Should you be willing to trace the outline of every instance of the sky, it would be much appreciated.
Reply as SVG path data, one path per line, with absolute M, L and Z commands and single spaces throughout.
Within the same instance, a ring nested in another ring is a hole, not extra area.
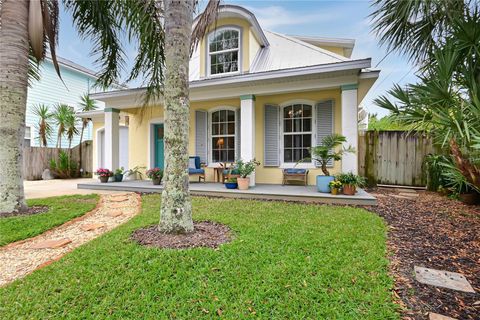
M 223 3 L 234 4 L 245 7 L 255 14 L 262 28 L 283 34 L 356 39 L 356 44 L 351 57 L 355 59 L 372 57 L 372 66 L 381 70 L 380 77 L 362 102 L 362 106 L 370 113 L 375 113 L 381 116 L 386 115 L 387 111 L 374 105 L 373 100 L 377 97 L 384 94 L 396 83 L 401 85 L 416 82 L 415 69 L 405 56 L 395 53 L 391 53 L 386 56 L 387 51 L 385 47 L 380 46 L 375 36 L 371 32 L 370 20 L 369 16 L 373 10 L 370 6 L 370 2 L 365 0 L 349 1 L 325 1 L 321 0 L 299 1 L 290 1 L 276 0 L 274 1 L 223 1 Z M 94 70 L 98 70 L 94 57 L 89 54 L 92 46 L 88 39 L 80 39 L 72 23 L 71 15 L 62 9 L 60 19 L 59 46 L 57 50 L 57 55 Z M 133 58 L 136 53 L 134 45 L 128 45 L 126 52 L 128 57 Z M 138 87 L 142 83 L 139 81 L 126 84 L 131 87 Z M 205 5 L 205 0 L 200 4 Z

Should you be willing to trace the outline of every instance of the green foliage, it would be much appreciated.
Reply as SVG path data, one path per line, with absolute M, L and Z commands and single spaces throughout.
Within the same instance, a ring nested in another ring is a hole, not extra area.
M 479 92 L 480 82 L 480 17 L 477 6 L 464 7 L 467 2 L 448 2 L 444 5 L 434 1 L 427 3 L 443 12 L 451 6 L 459 6 L 440 20 L 433 19 L 437 12 L 431 17 L 424 13 L 421 19 L 430 19 L 427 27 L 416 25 L 416 32 L 423 33 L 431 29 L 430 25 L 441 31 L 441 37 L 431 39 L 434 43 L 426 53 L 429 57 L 421 66 L 420 82 L 403 87 L 396 85 L 389 92 L 393 100 L 386 96 L 381 96 L 374 101 L 377 105 L 391 111 L 396 120 L 406 124 L 413 130 L 427 130 L 433 135 L 435 144 L 440 147 L 449 159 L 444 168 L 450 177 L 449 181 L 457 188 L 456 193 L 469 188 L 480 191 L 480 98 Z M 400 34 L 406 30 L 387 30 L 395 39 L 403 39 L 403 50 L 417 50 L 415 40 L 405 39 Z M 403 11 L 392 14 L 391 19 L 405 18 Z M 405 1 L 386 1 L 401 6 L 408 6 Z M 464 178 L 462 183 L 458 174 L 460 173 Z M 401 26 L 408 29 L 412 26 Z M 424 6 L 418 3 L 414 5 Z
M 398 121 L 393 117 L 391 115 L 383 117 L 379 119 L 378 118 L 376 114 L 370 114 L 369 117 L 368 126 L 368 130 L 385 131 L 400 131 L 409 130 L 409 126 L 403 124 Z
M 125 173 L 124 168 L 125 167 L 121 167 L 121 168 L 116 169 L 114 173 L 116 175 L 124 174 Z
M 0 246 L 13 242 L 36 236 L 52 228 L 62 224 L 72 219 L 80 216 L 94 209 L 98 201 L 98 195 L 90 194 L 92 195 L 81 195 L 54 197 L 49 198 L 28 200 L 27 203 L 29 207 L 36 206 L 48 206 L 48 212 L 29 215 L 0 218 Z
M 442 175 L 443 168 L 442 164 L 448 161 L 446 157 L 442 155 L 429 154 L 425 158 L 425 162 L 427 177 L 427 189 L 431 191 L 438 191 L 441 187 L 445 186 L 445 182 Z
M 313 147 L 310 149 L 311 157 L 303 159 L 299 162 L 304 162 L 314 160 L 319 162 L 321 166 L 322 172 L 327 176 L 331 175 L 327 168 L 328 162 L 332 160 L 333 161 L 338 161 L 342 159 L 343 154 L 348 153 L 355 153 L 355 150 L 351 145 L 346 148 L 342 144 L 347 142 L 346 137 L 339 134 L 333 134 L 323 138 L 320 146 Z M 341 145 L 343 148 L 338 149 Z
M 356 175 L 351 172 L 347 173 L 342 173 L 335 176 L 336 180 L 340 181 L 342 185 L 350 185 L 358 187 L 362 187 L 365 186 L 366 182 L 364 178 L 360 176 Z
M 158 317 L 185 319 L 212 319 L 221 313 L 224 319 L 252 318 L 265 319 L 340 319 L 391 320 L 400 318 L 391 293 L 393 282 L 388 273 L 388 261 L 386 257 L 386 226 L 381 218 L 363 209 L 338 206 L 326 206 L 227 199 L 193 198 L 193 214 L 196 221 L 209 220 L 228 225 L 232 229 L 233 241 L 215 250 L 204 248 L 182 250 L 160 249 L 141 246 L 131 241 L 131 232 L 143 227 L 157 224 L 160 201 L 160 194 L 143 196 L 143 212 L 105 235 L 81 246 L 58 261 L 10 285 L 0 288 L 0 302 L 4 319 L 32 318 L 82 318 L 153 319 Z
M 48 141 L 51 137 L 53 131 L 51 122 L 53 117 L 53 115 L 50 111 L 48 106 L 44 104 L 38 104 L 33 106 L 33 110 L 32 111 L 34 115 L 38 117 L 38 121 L 35 127 L 38 133 L 38 138 L 40 146 L 47 147 Z
M 72 178 L 76 176 L 77 172 L 77 166 L 76 162 L 72 160 L 67 152 L 61 150 L 58 157 L 58 161 L 55 161 L 55 159 L 50 159 L 50 168 L 53 172 L 55 176 L 64 179 Z
M 136 166 L 131 169 L 126 170 L 125 173 L 127 176 L 136 175 L 141 179 L 142 179 L 143 175 L 142 171 L 146 169 L 146 167 L 138 166 Z
M 340 189 L 342 186 L 343 185 L 341 181 L 337 180 L 332 180 L 334 181 L 330 181 L 329 184 L 330 188 L 335 189 Z
M 260 165 L 260 162 L 259 162 L 254 159 L 247 162 L 244 162 L 244 161 L 240 159 L 236 161 L 235 166 L 237 171 L 241 178 L 246 178 L 246 177 L 254 172 L 256 168 L 256 166 Z

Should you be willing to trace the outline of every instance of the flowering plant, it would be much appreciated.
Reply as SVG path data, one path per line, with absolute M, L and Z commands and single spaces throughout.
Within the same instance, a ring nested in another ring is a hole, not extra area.
M 330 181 L 329 184 L 330 188 L 335 189 L 340 189 L 342 187 L 343 183 L 337 180 L 332 180 L 334 181 Z
M 163 177 L 163 170 L 159 168 L 153 168 L 146 171 L 147 178 L 148 176 L 151 179 L 162 179 Z
M 108 169 L 104 168 L 98 168 L 95 173 L 97 175 L 101 177 L 109 177 L 113 176 L 113 172 Z

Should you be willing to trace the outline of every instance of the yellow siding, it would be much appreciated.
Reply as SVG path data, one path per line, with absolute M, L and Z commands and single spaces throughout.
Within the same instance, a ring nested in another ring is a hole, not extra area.
M 250 31 L 250 24 L 245 20 L 237 18 L 225 18 L 223 19 L 219 19 L 216 23 L 217 28 L 224 26 L 234 26 L 238 27 L 242 29 L 241 51 L 242 61 L 242 72 L 247 72 L 250 68 L 250 62 L 254 57 L 250 58 L 250 53 L 255 51 L 255 48 L 259 47 L 257 40 L 253 36 L 253 35 Z M 202 78 L 207 76 L 206 71 L 206 36 L 200 43 L 200 77 Z M 208 33 L 214 30 L 214 26 L 209 28 Z M 255 46 L 250 50 L 251 45 Z
M 276 104 L 281 105 L 296 101 L 305 101 L 315 103 L 322 100 L 331 99 L 335 100 L 335 116 L 334 131 L 341 134 L 341 94 L 339 88 L 335 90 L 316 91 L 301 93 L 295 93 L 267 96 L 256 96 L 256 110 L 256 134 L 255 149 L 256 157 L 262 164 L 257 168 L 256 175 L 257 183 L 261 183 L 280 184 L 282 180 L 282 170 L 279 168 L 267 167 L 263 167 L 264 147 L 264 104 Z M 141 117 L 138 109 L 134 109 L 122 110 L 122 113 L 128 113 L 130 117 L 129 132 L 129 167 L 142 166 L 148 167 L 150 164 L 150 126 L 152 122 L 163 122 L 163 107 L 159 106 L 147 109 Z M 199 102 L 192 102 L 190 111 L 189 150 L 190 155 L 195 155 L 195 110 L 202 110 L 208 111 L 214 108 L 227 107 L 240 108 L 240 98 L 236 99 L 229 99 Z M 94 126 L 93 159 L 95 166 L 97 162 L 96 130 L 103 127 L 103 122 L 95 122 Z M 319 168 L 310 169 L 308 184 L 315 185 L 315 175 L 322 174 Z M 214 181 L 214 168 L 206 168 L 207 181 Z M 336 162 L 334 168 L 330 171 L 333 173 L 340 171 L 340 162 Z
M 327 46 L 318 46 L 321 48 L 326 50 L 337 54 L 342 56 L 346 57 L 346 55 L 344 50 L 345 49 L 341 47 Z

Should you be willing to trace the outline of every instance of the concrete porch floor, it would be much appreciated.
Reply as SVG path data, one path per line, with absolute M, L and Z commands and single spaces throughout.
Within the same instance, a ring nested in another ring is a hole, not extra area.
M 212 196 L 247 199 L 276 200 L 319 203 L 338 204 L 361 205 L 377 205 L 376 198 L 361 189 L 360 188 L 355 196 L 337 195 L 317 192 L 316 187 L 312 186 L 284 185 L 258 184 L 252 188 L 243 191 L 237 189 L 231 190 L 226 188 L 222 183 L 204 183 L 190 182 L 190 190 L 192 195 L 205 196 Z M 78 189 L 122 191 L 145 192 L 160 192 L 164 189 L 162 185 L 157 186 L 153 185 L 151 181 L 143 180 L 117 182 L 101 183 L 97 180 L 92 179 L 91 182 L 82 182 L 77 185 Z

